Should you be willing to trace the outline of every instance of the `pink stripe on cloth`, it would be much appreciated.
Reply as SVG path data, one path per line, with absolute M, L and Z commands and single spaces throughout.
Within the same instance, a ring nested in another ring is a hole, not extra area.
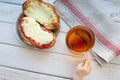
M 96 28 L 96 26 L 91 23 L 80 11 L 81 10 L 79 10 L 68 0 L 57 0 L 61 3 L 67 8 L 77 17 L 79 17 L 77 18 L 81 21 L 94 32 L 95 35 L 102 44 L 109 49 L 114 52 L 114 55 L 118 56 L 120 53 L 120 49 L 116 46 L 113 44 L 102 35 L 103 34 L 99 32 Z

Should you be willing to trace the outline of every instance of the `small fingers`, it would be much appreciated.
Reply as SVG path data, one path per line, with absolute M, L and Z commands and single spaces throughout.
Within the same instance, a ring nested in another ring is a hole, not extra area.
M 81 64 L 82 68 L 85 64 L 86 60 L 84 57 L 81 62 L 82 66 Z
M 89 55 L 86 56 L 82 58 L 84 59 L 82 59 L 80 64 L 79 64 L 77 68 L 80 69 L 80 68 L 83 69 L 83 68 L 86 69 L 91 69 L 91 60 Z
M 85 58 L 88 60 L 90 60 L 90 54 L 85 54 Z
M 85 54 L 85 55 L 82 60 L 82 61 L 80 62 L 84 64 L 81 66 L 86 66 L 90 64 L 91 58 L 90 60 L 90 55 L 89 54 Z
M 92 67 L 91 62 L 91 60 L 87 60 L 84 66 L 84 67 L 86 70 L 88 74 L 90 72 Z
M 88 61 L 87 59 L 84 65 L 84 66 L 88 68 L 91 64 L 91 60 L 89 58 Z

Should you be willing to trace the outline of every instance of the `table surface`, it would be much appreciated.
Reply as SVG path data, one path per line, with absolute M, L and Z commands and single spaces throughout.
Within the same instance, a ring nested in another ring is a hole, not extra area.
M 65 24 L 63 20 L 61 18 L 61 26 L 60 31 L 57 37 L 57 40 L 55 44 L 52 48 L 45 50 L 40 50 L 33 48 L 30 47 L 24 44 L 19 38 L 16 31 L 16 26 L 17 20 L 20 15 L 22 12 L 22 2 L 23 4 L 24 0 L 0 0 L 0 45 L 0 80 L 45 80 L 68 80 L 72 79 L 73 75 L 77 65 L 79 64 L 81 58 L 80 54 L 79 56 L 74 54 L 69 51 L 65 43 L 65 37 L 66 33 L 69 29 L 69 27 Z M 92 57 L 92 70 L 90 74 L 83 79 L 86 80 L 119 80 L 120 78 L 120 56 L 117 57 L 117 58 L 112 61 L 101 68 Z M 45 0 L 45 1 L 51 3 L 52 5 L 55 0 Z

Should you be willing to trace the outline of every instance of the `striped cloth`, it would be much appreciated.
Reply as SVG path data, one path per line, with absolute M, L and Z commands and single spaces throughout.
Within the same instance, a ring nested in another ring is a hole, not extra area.
M 84 25 L 90 28 L 94 33 L 96 37 L 96 41 L 94 46 L 93 49 L 96 53 L 96 54 L 102 58 L 107 62 L 109 62 L 113 59 L 120 54 L 120 36 L 119 38 L 120 30 L 119 32 L 120 28 L 120 8 L 117 7 L 120 7 L 120 6 L 116 5 L 115 4 L 114 6 L 115 2 L 110 0 L 99 0 L 101 1 L 95 0 L 57 0 L 54 4 L 58 11 L 61 17 L 66 23 L 67 24 L 71 27 L 78 25 Z M 116 3 L 117 4 L 117 1 Z

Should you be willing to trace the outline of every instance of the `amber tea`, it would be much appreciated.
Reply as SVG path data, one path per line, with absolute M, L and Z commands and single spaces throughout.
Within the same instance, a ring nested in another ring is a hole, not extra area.
M 67 32 L 66 37 L 66 43 L 69 49 L 73 52 L 80 54 L 87 51 L 93 47 L 95 40 L 95 38 L 93 32 L 88 28 L 84 26 L 77 26 L 72 28 Z

